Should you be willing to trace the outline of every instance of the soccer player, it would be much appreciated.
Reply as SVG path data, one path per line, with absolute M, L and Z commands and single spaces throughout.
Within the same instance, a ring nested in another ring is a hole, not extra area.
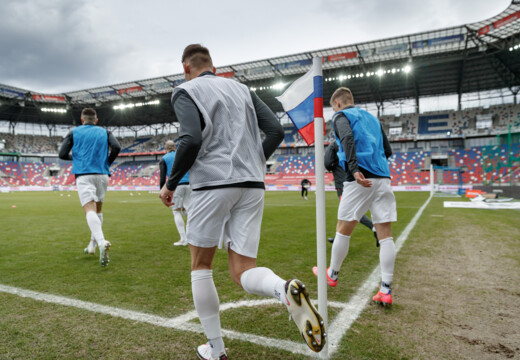
M 59 151 L 59 158 L 65 160 L 72 160 L 72 173 L 75 174 L 77 188 L 80 201 L 86 215 L 86 219 L 91 232 L 91 240 L 84 253 L 94 255 L 96 243 L 100 250 L 100 266 L 105 267 L 109 261 L 109 250 L 112 244 L 105 239 L 102 229 L 103 218 L 102 207 L 107 187 L 110 172 L 109 168 L 119 153 L 121 148 L 120 144 L 111 132 L 95 125 L 99 122 L 96 112 L 93 108 L 84 108 L 81 114 L 81 121 L 82 125 L 70 131 L 65 137 Z M 69 154 L 72 149 L 72 156 Z
M 308 200 L 307 196 L 308 194 L 308 188 L 310 188 L 311 184 L 311 182 L 307 179 L 306 178 L 301 181 L 301 195 L 303 199 Z
M 333 126 L 339 149 L 337 153 L 340 165 L 345 171 L 347 176 L 338 210 L 338 221 L 335 239 L 332 246 L 330 266 L 327 270 L 327 281 L 330 286 L 336 287 L 341 266 L 348 253 L 350 237 L 355 226 L 365 213 L 370 209 L 380 244 L 380 263 L 382 278 L 380 289 L 373 299 L 377 303 L 392 304 L 391 285 L 393 275 L 396 253 L 391 231 L 391 223 L 397 221 L 396 202 L 390 183 L 390 174 L 387 158 L 391 156 L 392 152 L 387 138 L 378 119 L 369 113 L 355 106 L 352 93 L 348 88 L 342 87 L 333 92 L 330 102 L 335 113 L 333 117 Z M 316 274 L 317 270 L 315 266 L 312 271 Z
M 188 208 L 190 199 L 191 191 L 189 187 L 189 175 L 187 172 L 181 180 L 180 180 L 178 184 L 172 200 L 173 204 L 171 208 L 176 226 L 181 239 L 173 244 L 175 246 L 185 246 L 188 244 L 186 238 L 185 225 L 182 213 L 186 214 L 186 209 Z M 166 182 L 166 180 L 171 171 L 176 155 L 174 142 L 171 139 L 165 142 L 165 149 L 167 153 L 162 158 L 159 163 L 160 173 L 160 188 L 162 188 Z
M 344 169 L 340 166 L 339 161 L 337 154 L 338 150 L 338 146 L 335 141 L 330 143 L 325 152 L 324 158 L 324 165 L 327 170 L 332 172 L 339 200 L 341 200 L 342 195 L 343 191 L 343 184 L 346 180 L 346 173 Z M 365 214 L 360 218 L 360 223 L 368 228 L 373 231 L 376 242 L 376 246 L 379 247 L 379 242 L 377 237 L 377 233 L 370 218 Z M 328 239 L 329 242 L 333 243 L 334 237 Z
M 209 50 L 197 43 L 186 47 L 182 56 L 182 61 L 186 82 L 175 88 L 172 95 L 172 106 L 180 124 L 180 141 L 171 174 L 159 195 L 166 206 L 171 206 L 171 199 L 181 178 L 189 169 L 192 194 L 187 229 L 187 236 L 192 260 L 191 271 L 192 289 L 194 304 L 206 336 L 209 342 L 196 348 L 199 359 L 228 359 L 222 337 L 219 314 L 219 299 L 212 275 L 212 262 L 218 245 L 225 247 L 228 253 L 228 263 L 231 279 L 248 293 L 276 298 L 286 306 L 308 346 L 315 351 L 320 351 L 325 343 L 325 332 L 323 320 L 309 300 L 309 296 L 304 284 L 296 279 L 285 281 L 268 268 L 256 266 L 264 201 L 264 191 L 265 163 L 284 138 L 283 130 L 276 117 L 260 99 L 244 85 L 233 80 L 216 76 Z M 260 129 L 266 135 L 262 143 Z

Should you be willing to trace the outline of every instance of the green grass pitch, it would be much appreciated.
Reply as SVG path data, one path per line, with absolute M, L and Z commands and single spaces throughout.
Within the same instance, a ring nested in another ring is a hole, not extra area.
M 97 256 L 84 255 L 83 250 L 91 237 L 76 192 L 33 192 L 0 194 L 0 284 L 171 318 L 193 310 L 190 280 L 190 261 L 188 248 L 171 246 L 179 239 L 170 210 L 162 205 L 157 194 L 133 191 L 133 196 L 128 192 L 108 192 L 103 211 L 105 237 L 112 242 L 109 267 L 100 268 Z M 195 359 L 194 348 L 205 341 L 202 334 L 162 328 L 74 308 L 45 303 L 0 292 L 0 359 Z M 267 266 L 283 278 L 299 278 L 308 285 L 312 298 L 317 298 L 317 283 L 310 269 L 316 262 L 316 246 L 314 193 L 310 193 L 309 201 L 302 200 L 298 192 L 267 192 L 258 260 L 258 266 Z M 223 328 L 242 332 L 295 341 L 301 341 L 295 325 L 289 321 L 286 310 L 281 306 L 266 306 L 259 308 L 240 308 L 223 312 L 221 316 Z M 343 280 L 334 291 L 329 291 L 329 300 L 346 302 L 378 263 L 378 252 L 372 232 L 359 224 L 353 234 L 348 258 L 342 269 Z M 231 359 L 301 359 L 303 355 L 224 338 Z M 214 263 L 214 277 L 221 303 L 260 298 L 246 293 L 233 283 L 228 276 L 226 252 L 218 250 Z M 428 197 L 428 193 L 396 193 L 398 208 L 398 221 L 393 227 L 394 239 L 398 236 Z M 371 353 L 385 353 L 391 358 L 400 351 L 390 345 L 364 342 L 351 343 L 348 332 L 334 358 L 341 359 L 353 352 L 369 358 Z M 338 201 L 334 191 L 326 194 L 327 236 L 334 236 Z M 357 337 L 360 330 L 373 339 L 378 339 L 377 329 L 366 326 L 356 330 Z M 330 308 L 329 319 L 336 313 Z M 330 257 L 330 243 L 326 249 Z

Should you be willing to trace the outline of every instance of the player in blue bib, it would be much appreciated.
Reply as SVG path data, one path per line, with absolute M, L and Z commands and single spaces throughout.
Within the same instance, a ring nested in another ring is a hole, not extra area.
M 84 249 L 84 253 L 93 255 L 97 244 L 100 250 L 100 265 L 104 267 L 109 263 L 108 252 L 112 243 L 105 240 L 102 228 L 103 218 L 102 207 L 108 185 L 108 180 L 110 172 L 109 168 L 119 153 L 121 148 L 120 144 L 111 132 L 97 126 L 98 120 L 95 110 L 91 108 L 84 108 L 81 115 L 81 126 L 75 128 L 66 135 L 59 151 L 59 157 L 64 160 L 72 160 L 72 172 L 75 176 L 78 194 L 91 232 L 91 239 L 89 245 Z
M 334 92 L 330 101 L 332 108 L 336 112 L 333 118 L 333 126 L 338 150 L 337 154 L 340 166 L 345 170 L 346 178 L 343 189 L 343 193 L 338 210 L 338 223 L 332 249 L 330 266 L 327 270 L 327 281 L 330 286 L 336 287 L 341 266 L 348 253 L 350 238 L 355 226 L 366 212 L 370 210 L 374 226 L 376 230 L 380 246 L 380 262 L 382 277 L 380 290 L 372 299 L 378 303 L 387 304 L 392 304 L 391 285 L 393 276 L 395 259 L 395 246 L 391 231 L 391 223 L 397 220 L 395 198 L 393 194 L 390 182 L 390 173 L 387 160 L 392 154 L 390 145 L 379 120 L 374 116 L 366 111 L 355 106 L 353 95 L 348 88 L 341 87 Z M 317 273 L 316 266 L 312 272 Z
M 174 216 L 174 220 L 181 239 L 173 244 L 175 246 L 185 246 L 188 244 L 186 236 L 185 225 L 183 214 L 186 216 L 186 212 L 190 202 L 191 192 L 189 185 L 189 174 L 187 171 L 186 173 L 179 182 L 172 199 L 173 205 L 170 207 Z M 174 143 L 171 139 L 165 142 L 165 151 L 167 152 L 162 158 L 159 163 L 160 175 L 160 188 L 163 187 L 171 172 L 176 155 L 176 148 Z

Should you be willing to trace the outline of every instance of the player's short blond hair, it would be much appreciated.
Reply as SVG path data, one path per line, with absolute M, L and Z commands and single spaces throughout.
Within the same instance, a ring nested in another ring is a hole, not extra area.
M 92 108 L 85 108 L 82 110 L 81 117 L 84 121 L 84 123 L 89 124 L 95 124 L 97 118 L 97 114 L 95 110 Z
M 171 140 L 167 140 L 165 143 L 165 150 L 168 152 L 172 151 L 176 149 L 174 142 Z
M 350 89 L 345 87 L 340 87 L 333 93 L 330 100 L 330 104 L 332 105 L 334 100 L 339 100 L 342 105 L 345 105 L 354 104 L 354 98 L 352 93 Z

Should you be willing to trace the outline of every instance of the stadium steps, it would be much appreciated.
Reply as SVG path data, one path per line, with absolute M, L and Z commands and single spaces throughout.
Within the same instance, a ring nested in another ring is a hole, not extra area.
M 30 185 L 30 182 L 28 177 L 23 166 L 19 166 L 22 180 L 25 181 L 25 184 L 22 185 Z
M 149 177 L 151 177 L 154 173 L 159 167 L 156 163 L 155 165 L 149 165 L 139 172 L 138 176 Z
M 7 182 L 3 180 L 5 179 L 2 179 L 7 176 L 2 172 L 0 170 L 0 185 L 5 186 L 9 186 L 11 185 Z

